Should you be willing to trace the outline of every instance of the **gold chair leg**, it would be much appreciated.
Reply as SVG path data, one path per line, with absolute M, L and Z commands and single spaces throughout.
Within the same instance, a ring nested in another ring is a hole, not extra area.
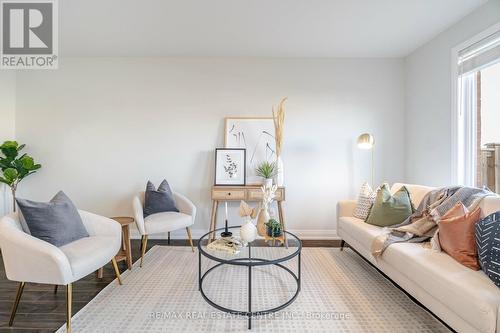
M 66 314 L 67 318 L 66 327 L 66 331 L 67 333 L 71 333 L 71 327 L 72 307 L 72 283 L 68 283 L 66 287 Z
M 192 238 L 190 227 L 186 227 L 187 232 L 189 241 L 192 251 L 193 252 L 195 252 L 194 249 Z
M 142 267 L 143 266 L 144 256 L 146 252 L 148 237 L 148 235 L 144 235 L 143 237 L 142 244 L 141 259 L 140 263 L 140 267 Z
M 117 278 L 120 286 L 121 285 L 122 285 L 121 275 L 115 258 L 112 258 L 112 264 Z
M 25 285 L 25 282 L 20 282 L 18 286 L 17 293 L 14 304 L 12 310 L 9 322 L 9 326 L 12 326 L 14 321 L 14 320 L 17 310 Z

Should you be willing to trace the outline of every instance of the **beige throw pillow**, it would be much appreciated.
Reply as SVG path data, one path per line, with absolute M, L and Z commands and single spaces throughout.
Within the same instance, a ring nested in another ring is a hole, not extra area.
M 369 184 L 365 182 L 361 187 L 358 197 L 357 205 L 353 213 L 354 217 L 364 220 L 368 217 L 371 207 L 375 201 L 376 195 L 376 191 L 373 191 Z

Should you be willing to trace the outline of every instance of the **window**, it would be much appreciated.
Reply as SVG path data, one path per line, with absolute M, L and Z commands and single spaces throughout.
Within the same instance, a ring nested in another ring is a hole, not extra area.
M 471 186 L 487 186 L 500 194 L 500 26 L 494 31 L 490 31 L 485 35 L 463 47 L 455 49 L 455 60 L 454 82 L 456 94 L 456 100 L 454 106 L 455 129 L 454 133 L 455 181 L 459 184 Z

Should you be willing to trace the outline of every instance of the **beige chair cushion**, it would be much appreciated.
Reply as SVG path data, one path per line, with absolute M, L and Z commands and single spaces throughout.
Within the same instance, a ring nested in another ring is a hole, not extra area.
M 110 259 L 114 257 L 117 253 L 117 249 L 121 246 L 121 237 L 97 236 L 88 237 L 82 238 L 59 248 L 67 257 L 75 280 L 77 280 L 100 268 L 108 263 Z
M 183 213 L 171 212 L 162 212 L 147 216 L 144 220 L 146 234 L 150 234 L 163 233 L 172 231 L 193 225 L 193 220 L 192 216 Z

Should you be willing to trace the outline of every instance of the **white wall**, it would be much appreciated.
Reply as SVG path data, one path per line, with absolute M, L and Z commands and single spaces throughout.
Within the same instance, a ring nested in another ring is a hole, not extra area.
M 64 190 L 79 207 L 105 215 L 131 214 L 131 198 L 150 179 L 156 183 L 166 177 L 174 188 L 190 197 L 198 207 L 195 235 L 208 229 L 210 212 L 210 187 L 213 182 L 214 147 L 223 146 L 223 120 L 225 116 L 269 116 L 272 105 L 278 103 L 282 96 L 288 96 L 284 146 L 285 180 L 287 188 L 286 215 L 289 229 L 297 231 L 304 237 L 326 238 L 335 236 L 335 207 L 338 200 L 354 197 L 361 180 L 369 180 L 369 152 L 356 150 L 354 143 L 358 134 L 367 131 L 375 135 L 377 143 L 376 159 L 377 181 L 400 181 L 404 172 L 403 138 L 404 76 L 403 61 L 394 59 L 333 60 L 249 59 L 86 58 L 82 59 L 61 59 L 60 69 L 53 71 L 25 71 L 18 73 L 16 134 L 19 140 L 28 144 L 31 152 L 43 165 L 42 170 L 25 181 L 18 194 L 37 200 L 48 200 L 60 189 Z
M 7 140 L 13 140 L 15 137 L 15 97 L 16 79 L 14 71 L 2 71 L 0 74 L 0 144 Z M 0 182 L 0 217 L 9 212 L 10 212 L 12 203 L 11 202 L 10 189 Z
M 415 51 L 405 59 L 406 77 L 405 111 L 406 115 L 406 178 L 408 182 L 431 185 L 446 185 L 451 183 L 451 107 L 451 49 L 494 24 L 500 21 L 500 0 L 491 0 L 484 5 L 466 17 L 458 23 Z

